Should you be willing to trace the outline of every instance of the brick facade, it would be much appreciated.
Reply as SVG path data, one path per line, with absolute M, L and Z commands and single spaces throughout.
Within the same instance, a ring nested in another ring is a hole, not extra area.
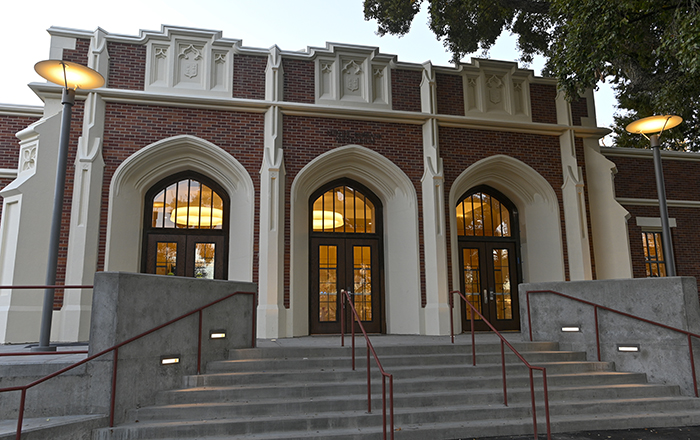
M 422 72 L 418 71 L 395 69 L 391 69 L 392 91 L 392 106 L 393 110 L 402 111 L 421 112 L 421 102 L 420 87 L 422 79 Z
M 236 55 L 234 58 L 234 73 L 233 96 L 235 98 L 265 100 L 265 72 L 267 65 L 267 57 L 244 55 Z
M 111 88 L 133 90 L 144 90 L 146 59 L 146 46 L 142 45 L 110 42 L 107 45 L 108 52 L 110 57 L 109 61 L 110 67 L 108 82 L 107 86 Z
M 284 101 L 293 102 L 315 104 L 314 62 L 301 60 L 283 59 L 284 81 Z
M 556 86 L 543 84 L 532 83 L 530 86 L 530 94 L 532 121 L 542 123 L 553 124 L 557 124 L 556 99 L 557 91 Z
M 437 73 L 435 77 L 437 92 L 437 113 L 442 114 L 464 116 L 465 112 L 464 98 L 463 81 L 462 76 Z

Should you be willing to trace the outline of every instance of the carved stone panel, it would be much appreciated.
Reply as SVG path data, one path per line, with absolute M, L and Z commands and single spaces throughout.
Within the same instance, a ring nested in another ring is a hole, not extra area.
M 196 96 L 232 97 L 233 77 L 234 47 L 237 41 L 229 40 L 220 40 L 217 33 L 194 35 L 183 29 L 166 27 L 164 34 L 151 35 L 147 43 L 146 92 Z

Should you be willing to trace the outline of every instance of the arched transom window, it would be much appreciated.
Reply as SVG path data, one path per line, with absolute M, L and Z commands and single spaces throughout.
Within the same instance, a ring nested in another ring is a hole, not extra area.
M 457 231 L 459 236 L 490 237 L 511 237 L 511 214 L 508 208 L 497 199 L 488 194 L 481 192 L 477 192 L 465 197 L 457 206 L 456 209 Z
M 376 223 L 375 206 L 366 196 L 357 190 L 347 185 L 340 185 L 327 191 L 316 199 L 312 205 L 312 228 L 314 232 L 368 233 L 376 233 Z
M 192 178 L 186 178 L 169 185 L 156 193 L 152 201 L 152 228 L 210 229 L 221 229 L 224 222 L 224 211 L 222 197 L 210 187 Z

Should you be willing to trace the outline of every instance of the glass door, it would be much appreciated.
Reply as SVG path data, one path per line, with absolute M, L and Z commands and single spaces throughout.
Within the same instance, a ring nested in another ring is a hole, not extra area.
M 366 331 L 372 333 L 380 333 L 382 329 L 380 317 L 381 297 L 378 267 L 378 245 L 376 240 L 366 239 L 328 238 L 312 238 L 311 260 L 310 333 L 340 333 L 341 290 L 346 289 L 350 296 Z M 346 331 L 350 331 L 351 311 L 347 307 L 346 314 Z M 359 325 L 355 329 L 359 331 Z
M 460 244 L 461 288 L 467 298 L 484 317 L 498 330 L 516 330 L 520 329 L 517 288 L 515 243 L 479 242 L 464 242 Z M 462 319 L 464 329 L 470 329 L 471 323 L 471 309 L 463 304 Z M 489 330 L 488 326 L 475 314 L 475 330 Z

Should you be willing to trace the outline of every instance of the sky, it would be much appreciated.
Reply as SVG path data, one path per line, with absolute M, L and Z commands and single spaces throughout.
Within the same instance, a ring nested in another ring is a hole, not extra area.
M 416 17 L 408 34 L 402 37 L 376 35 L 376 22 L 364 20 L 362 0 L 120 0 L 116 2 L 107 2 L 76 0 L 70 3 L 41 0 L 8 2 L 0 8 L 0 41 L 6 41 L 5 51 L 10 53 L 15 62 L 13 69 L 0 69 L 0 83 L 4 85 L 0 94 L 0 104 L 42 105 L 41 101 L 26 84 L 45 81 L 32 70 L 35 63 L 48 58 L 50 38 L 46 30 L 52 26 L 92 31 L 99 27 L 110 33 L 138 36 L 141 29 L 160 31 L 162 24 L 222 31 L 224 38 L 240 39 L 245 47 L 268 48 L 275 44 L 283 50 L 301 50 L 310 47 L 325 47 L 326 42 L 353 44 L 379 47 L 381 52 L 397 55 L 399 61 L 420 63 L 431 61 L 433 65 L 450 66 L 451 55 L 428 28 L 426 6 Z M 611 125 L 616 103 L 612 91 L 604 85 L 596 94 L 597 124 L 605 128 Z M 490 58 L 516 62 L 518 55 L 514 37 L 504 33 L 489 54 Z M 522 67 L 534 70 L 538 76 L 544 64 L 543 60 L 538 59 L 531 65 Z M 484 57 L 480 52 L 463 58 L 463 62 L 468 62 L 471 57 Z

